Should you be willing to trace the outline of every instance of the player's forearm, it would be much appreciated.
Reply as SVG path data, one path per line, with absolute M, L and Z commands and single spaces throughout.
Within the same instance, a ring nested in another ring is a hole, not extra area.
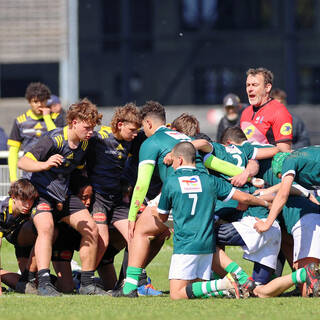
M 132 197 L 128 216 L 128 220 L 131 221 L 135 221 L 136 219 L 137 214 L 140 207 L 143 202 L 148 190 L 150 183 L 152 175 L 154 169 L 154 165 L 150 164 L 143 164 L 139 166 L 138 171 L 138 175 L 136 185 L 135 185 Z
M 30 153 L 28 153 L 18 160 L 18 167 L 23 170 L 29 172 L 36 172 L 43 171 L 44 169 L 44 162 L 38 161 L 34 159 L 32 159 L 27 155 Z
M 254 206 L 262 206 L 267 208 L 269 207 L 269 203 L 265 200 L 247 193 L 243 192 L 237 189 L 232 197 L 232 199 L 244 204 Z
M 204 163 L 207 168 L 221 173 L 230 176 L 234 176 L 239 174 L 243 172 L 243 169 L 229 162 L 221 160 L 222 159 L 217 158 L 211 154 L 212 155 L 208 155 L 205 157 L 205 161 Z
M 257 154 L 256 157 L 257 160 L 266 159 L 271 158 L 280 151 L 278 147 L 271 147 L 269 148 L 258 148 Z
M 281 151 L 279 152 L 291 152 L 292 150 L 292 143 L 291 141 L 289 142 L 280 142 L 276 144 L 277 148 Z
M 273 223 L 276 219 L 279 214 L 282 210 L 288 198 L 288 197 L 281 192 L 278 192 L 273 201 L 272 204 L 269 214 L 266 221 L 265 222 L 269 228 L 270 227 L 271 227 Z
M 19 148 L 15 146 L 10 146 L 9 151 L 8 162 L 9 170 L 10 182 L 13 182 L 17 180 L 17 170 L 18 156 Z
M 253 160 L 249 160 L 247 165 L 244 171 L 247 172 L 248 176 L 248 178 L 251 178 L 258 174 L 259 170 L 259 165 L 257 161 Z
M 201 151 L 205 153 L 211 153 L 213 149 L 212 146 L 207 140 L 203 139 L 198 139 L 191 141 L 191 142 L 197 150 Z

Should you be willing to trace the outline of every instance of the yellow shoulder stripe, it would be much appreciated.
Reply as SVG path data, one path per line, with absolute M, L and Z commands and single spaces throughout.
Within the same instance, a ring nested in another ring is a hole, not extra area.
M 57 135 L 59 136 L 54 137 L 55 140 L 57 144 L 58 149 L 59 148 L 61 148 L 63 144 L 63 140 L 62 135 Z
M 25 155 L 25 157 L 29 158 L 35 161 L 38 161 L 35 157 L 31 152 L 27 152 Z
M 17 117 L 18 124 L 19 123 L 21 123 L 26 121 L 26 114 L 23 114 Z
M 111 127 L 106 126 L 102 126 L 100 130 L 98 132 L 101 136 L 102 139 L 108 138 L 110 133 L 112 133 L 112 131 Z

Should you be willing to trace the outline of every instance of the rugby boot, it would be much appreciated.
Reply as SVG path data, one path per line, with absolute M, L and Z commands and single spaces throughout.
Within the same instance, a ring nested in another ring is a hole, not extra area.
M 43 296 L 62 296 L 62 293 L 58 292 L 56 288 L 50 283 L 48 283 L 43 286 L 39 286 L 38 289 L 38 295 Z
M 84 285 L 80 285 L 79 292 L 79 294 L 84 295 L 107 295 L 107 292 L 100 287 L 95 284 L 97 283 L 93 283 L 85 286 Z
M 35 281 L 23 281 L 19 280 L 16 285 L 15 290 L 16 292 L 26 294 L 37 294 L 38 292 L 37 287 Z
M 141 296 L 159 296 L 163 294 L 162 291 L 160 291 L 156 290 L 152 284 L 151 285 L 151 280 L 148 276 L 146 283 L 138 286 L 137 291 L 138 295 Z M 139 283 L 140 284 L 140 280 Z
M 135 290 L 130 291 L 130 293 L 126 294 L 123 293 L 123 288 L 118 288 L 120 289 L 114 290 L 112 292 L 112 297 L 120 297 L 137 298 L 138 296 L 137 289 Z
M 305 267 L 306 273 L 306 283 L 307 295 L 315 297 L 319 297 L 320 295 L 320 269 L 318 264 L 314 263 L 310 263 Z
M 232 285 L 233 286 L 234 294 L 236 299 L 240 299 L 241 297 L 241 287 L 237 279 L 235 274 L 229 273 L 226 276 L 229 281 Z

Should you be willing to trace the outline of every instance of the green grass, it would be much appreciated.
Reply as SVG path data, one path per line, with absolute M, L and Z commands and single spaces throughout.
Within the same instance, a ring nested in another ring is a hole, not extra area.
M 29 320 L 44 319 L 48 320 L 55 319 L 81 320 L 88 319 L 137 319 L 141 320 L 148 319 L 158 320 L 173 319 L 177 320 L 188 319 L 260 319 L 320 319 L 319 299 L 293 298 L 255 299 L 239 300 L 229 300 L 216 298 L 201 300 L 171 301 L 168 295 L 161 297 L 141 297 L 137 299 L 85 296 L 66 296 L 55 298 L 47 298 L 29 295 L 9 294 L 3 295 L 0 299 L 0 319 L 24 319 Z M 148 268 L 148 273 L 157 289 L 169 291 L 169 283 L 167 278 L 172 248 L 167 244 L 163 249 L 153 263 Z M 17 271 L 13 248 L 10 244 L 4 243 L 1 253 L 3 268 L 13 271 Z M 237 248 L 228 248 L 228 254 L 245 268 L 249 272 L 253 266 L 248 262 L 241 259 L 241 250 Z M 121 254 L 116 260 L 116 266 L 118 270 L 121 262 Z M 288 267 L 284 272 L 289 273 Z

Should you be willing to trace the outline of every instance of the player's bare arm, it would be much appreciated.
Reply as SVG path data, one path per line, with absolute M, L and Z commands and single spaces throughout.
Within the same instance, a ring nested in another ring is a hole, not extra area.
M 243 192 L 239 190 L 236 190 L 233 195 L 232 198 L 232 199 L 244 204 L 254 206 L 262 206 L 268 208 L 269 208 L 271 204 L 265 200 L 247 193 Z
M 257 231 L 258 232 L 264 232 L 270 229 L 270 228 L 277 217 L 281 211 L 287 200 L 289 196 L 291 187 L 294 180 L 294 176 L 292 174 L 288 174 L 283 178 L 281 183 L 280 185 L 280 189 L 277 194 L 272 204 L 267 220 L 264 222 L 260 220 L 258 220 L 254 227 Z
M 249 161 L 244 171 L 241 173 L 231 178 L 230 181 L 231 184 L 237 187 L 241 187 L 250 180 L 250 178 L 254 177 L 258 172 L 259 170 L 259 165 L 257 161 L 253 160 L 249 160 Z
M 271 158 L 281 150 L 276 146 L 277 147 L 263 148 L 257 148 L 258 150 L 257 149 L 256 159 L 258 160 Z
M 23 170 L 30 172 L 38 172 L 48 170 L 53 167 L 57 167 L 61 165 L 63 162 L 63 156 L 59 154 L 56 154 L 52 156 L 46 161 L 38 161 L 29 157 L 27 153 L 26 155 L 19 159 L 18 163 L 18 167 Z
M 282 142 L 276 143 L 277 148 L 281 151 L 279 152 L 292 152 L 292 145 L 291 141 L 287 142 Z

